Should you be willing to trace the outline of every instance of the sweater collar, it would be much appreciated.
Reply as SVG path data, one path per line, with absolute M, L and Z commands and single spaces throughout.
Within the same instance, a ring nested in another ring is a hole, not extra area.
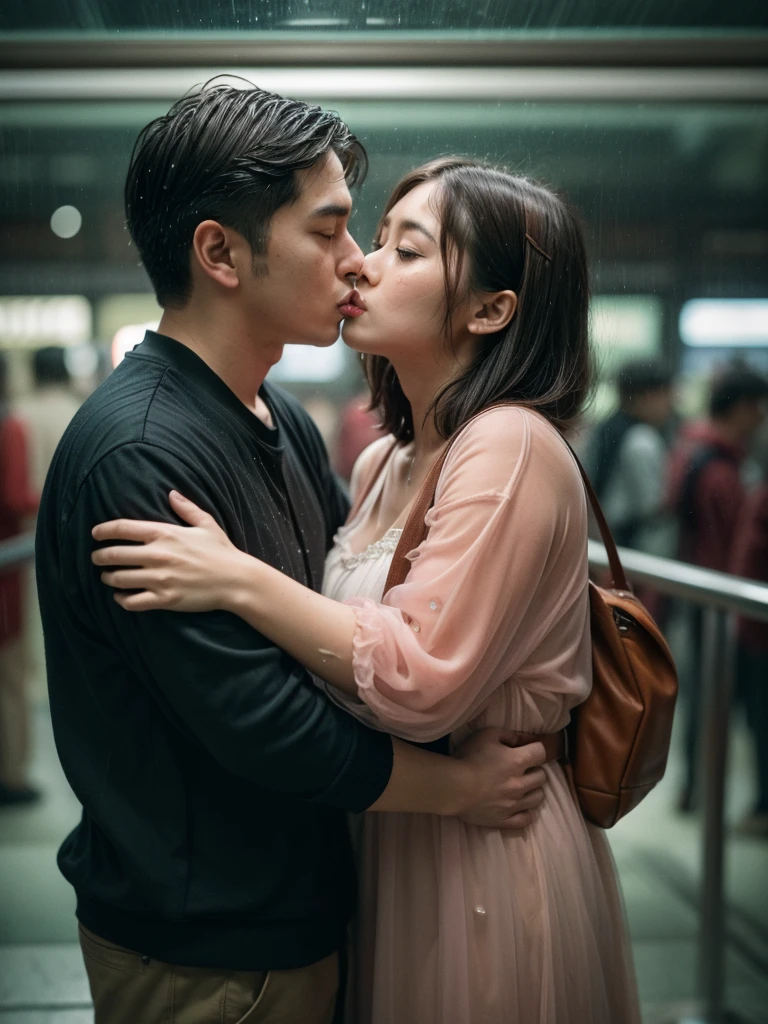
M 258 394 L 269 408 L 275 428 L 270 428 L 252 413 L 207 363 L 190 348 L 172 338 L 148 329 L 143 340 L 136 348 L 127 354 L 126 358 L 145 358 L 164 362 L 185 378 L 193 381 L 239 418 L 263 445 L 277 453 L 282 451 L 279 425 L 268 385 L 264 382 Z

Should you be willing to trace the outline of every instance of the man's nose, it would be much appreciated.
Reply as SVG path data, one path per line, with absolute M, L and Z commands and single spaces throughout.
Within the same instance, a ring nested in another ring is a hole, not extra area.
M 348 239 L 349 243 L 348 250 L 345 254 L 342 263 L 342 269 L 343 275 L 348 281 L 350 277 L 358 277 L 363 264 L 364 255 L 361 249 L 355 241 L 353 237 L 349 234 Z M 354 281 L 352 285 L 354 288 Z

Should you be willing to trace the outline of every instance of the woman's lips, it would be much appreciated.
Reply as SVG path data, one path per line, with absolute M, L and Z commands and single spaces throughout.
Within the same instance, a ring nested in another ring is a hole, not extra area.
M 366 306 L 356 289 L 350 292 L 341 303 L 338 304 L 338 308 L 341 314 L 345 319 L 358 317 L 366 311 Z

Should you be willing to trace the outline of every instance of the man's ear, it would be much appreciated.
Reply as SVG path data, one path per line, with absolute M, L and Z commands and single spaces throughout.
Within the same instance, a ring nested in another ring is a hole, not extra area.
M 198 225 L 194 233 L 192 247 L 193 257 L 203 273 L 223 287 L 231 289 L 236 288 L 240 283 L 237 254 L 239 238 L 237 233 L 213 220 L 205 220 Z
M 471 333 L 480 335 L 495 333 L 508 325 L 516 312 L 518 299 L 516 293 L 510 289 L 492 293 L 477 293 L 475 297 L 476 301 L 472 303 L 470 316 L 467 326 Z

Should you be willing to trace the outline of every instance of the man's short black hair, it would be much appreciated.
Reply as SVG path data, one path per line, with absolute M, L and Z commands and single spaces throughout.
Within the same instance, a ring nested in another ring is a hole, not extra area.
M 42 386 L 56 384 L 70 384 L 71 378 L 66 362 L 66 357 L 64 348 L 60 346 L 47 346 L 42 348 L 35 350 L 32 356 L 32 372 L 35 385 Z
M 195 228 L 209 218 L 244 235 L 257 258 L 265 256 L 271 218 L 280 207 L 296 200 L 299 193 L 295 172 L 312 166 L 332 150 L 340 158 L 349 187 L 362 182 L 367 169 L 366 151 L 338 114 L 249 86 L 241 89 L 216 78 L 174 104 L 168 113 L 150 122 L 139 134 L 132 154 L 125 187 L 126 223 L 162 306 L 181 306 L 189 299 L 191 284 L 189 259 Z
M 768 380 L 759 373 L 745 367 L 739 367 L 726 370 L 714 379 L 710 394 L 709 412 L 712 417 L 720 417 L 726 415 L 736 405 L 743 401 L 758 401 L 768 398 Z
M 656 391 L 670 389 L 672 385 L 672 372 L 662 363 L 655 360 L 634 360 L 623 364 L 616 376 L 616 382 L 622 406 L 645 394 Z

